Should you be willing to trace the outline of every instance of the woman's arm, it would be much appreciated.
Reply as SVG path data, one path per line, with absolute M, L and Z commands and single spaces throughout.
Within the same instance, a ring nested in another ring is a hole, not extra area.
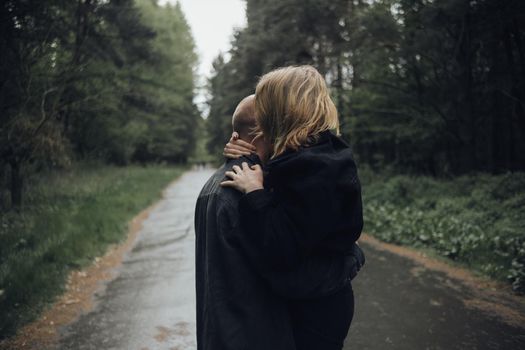
M 326 243 L 326 239 L 331 236 L 332 243 L 328 250 L 342 254 L 348 254 L 353 243 L 359 236 L 362 225 L 359 187 L 350 184 L 346 186 L 334 186 L 329 177 L 321 180 L 303 176 L 299 180 L 289 182 L 287 188 L 275 193 L 263 188 L 261 167 L 251 169 L 245 164 L 244 168 L 237 168 L 226 175 L 231 179 L 224 182 L 223 186 L 233 187 L 244 193 L 239 203 L 239 213 L 242 226 L 248 239 L 254 242 L 261 250 L 270 267 L 292 268 L 305 257 Z
M 303 246 L 302 242 L 300 229 L 289 216 L 283 206 L 278 204 L 273 194 L 264 189 L 259 189 L 248 193 L 244 195 L 239 203 L 239 211 L 241 224 L 248 239 L 252 241 L 260 250 L 261 257 L 271 270 L 276 269 L 287 270 L 294 269 L 302 259 L 304 255 L 302 251 Z
M 241 224 L 247 236 L 245 238 L 255 243 L 264 259 L 268 264 L 269 268 L 280 267 L 287 270 L 295 265 L 299 259 L 299 251 L 295 241 L 299 230 L 287 216 L 285 211 L 278 206 L 274 206 L 275 202 L 272 194 L 264 189 L 263 180 L 263 173 L 261 168 L 258 164 L 251 167 L 245 161 L 241 167 L 235 166 L 225 174 L 230 180 L 222 181 L 221 186 L 233 188 L 245 194 L 239 203 L 240 217 Z

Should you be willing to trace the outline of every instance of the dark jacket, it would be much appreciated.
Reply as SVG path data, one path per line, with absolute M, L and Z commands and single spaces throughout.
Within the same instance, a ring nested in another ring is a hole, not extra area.
M 340 255 L 317 256 L 311 259 L 305 259 L 289 269 L 271 269 L 266 261 L 267 257 L 248 232 L 241 228 L 239 214 L 239 202 L 242 197 L 241 193 L 230 188 L 223 188 L 219 185 L 225 178 L 224 173 L 235 165 L 247 162 L 251 165 L 259 162 L 256 157 L 244 157 L 238 160 L 230 161 L 218 170 L 205 185 L 198 198 L 195 215 L 196 245 L 197 334 L 198 350 L 275 349 L 295 349 L 286 301 L 287 299 L 314 298 L 329 294 L 339 289 L 348 279 L 355 267 L 354 259 Z M 255 229 L 248 224 L 247 230 Z
M 201 192 L 197 201 L 195 216 L 196 246 L 196 285 L 197 307 L 197 344 L 199 350 L 227 350 L 271 349 L 282 350 L 295 349 L 286 307 L 283 300 L 272 292 L 268 286 L 249 264 L 243 250 L 239 245 L 236 238 L 241 234 L 238 222 L 238 204 L 241 194 L 233 189 L 223 188 L 219 185 L 224 179 L 224 173 L 235 164 L 241 164 L 239 160 L 224 165 L 208 180 Z
M 350 255 L 357 249 L 355 242 L 360 236 L 363 225 L 361 193 L 361 189 L 356 166 L 349 146 L 339 138 L 329 132 L 322 132 L 313 145 L 291 152 L 287 152 L 271 160 L 266 166 L 265 189 L 251 192 L 243 196 L 239 205 L 241 222 L 244 228 L 253 228 L 246 231 L 252 241 L 261 249 L 260 253 L 266 262 L 273 264 L 273 268 L 289 269 L 314 256 Z

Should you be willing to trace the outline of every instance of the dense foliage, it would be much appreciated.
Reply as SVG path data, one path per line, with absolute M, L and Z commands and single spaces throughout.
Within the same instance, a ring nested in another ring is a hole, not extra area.
M 253 92 L 257 77 L 278 66 L 307 63 L 316 66 L 330 84 L 342 120 L 344 137 L 350 140 L 360 161 L 378 169 L 390 164 L 400 170 L 434 175 L 459 174 L 475 171 L 496 172 L 525 169 L 525 2 L 518 0 L 501 1 L 497 0 L 378 0 L 374 1 L 356 0 L 247 0 L 247 27 L 236 33 L 229 61 L 219 56 L 215 63 L 215 74 L 210 81 L 211 98 L 208 128 L 213 136 L 209 143 L 210 151 L 218 155 L 230 132 L 229 119 L 235 106 L 242 97 Z
M 525 236 L 523 230 L 525 223 L 523 212 L 525 205 L 525 174 L 518 173 L 493 176 L 485 175 L 466 175 L 450 180 L 439 180 L 421 176 L 415 177 L 399 175 L 389 176 L 383 175 L 379 176 L 365 168 L 360 171 L 364 189 L 363 193 L 365 222 L 365 230 L 388 242 L 411 245 L 418 247 L 431 247 L 443 256 L 465 264 L 485 274 L 498 279 L 510 281 L 515 291 L 525 292 Z
M 27 174 L 47 168 L 67 167 L 72 161 L 80 159 L 98 159 L 118 164 L 126 164 L 131 161 L 165 161 L 184 162 L 194 145 L 194 132 L 199 113 L 193 103 L 194 69 L 197 59 L 189 27 L 179 5 L 160 7 L 155 0 L 44 0 L 5 0 L 0 7 L 0 171 L 0 206 L 20 206 L 22 201 L 23 181 Z

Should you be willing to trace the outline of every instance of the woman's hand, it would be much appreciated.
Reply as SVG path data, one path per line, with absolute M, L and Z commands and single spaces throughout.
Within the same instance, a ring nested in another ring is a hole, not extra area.
M 253 145 L 240 139 L 237 132 L 233 132 L 231 137 L 229 141 L 225 146 L 223 153 L 224 156 L 231 159 L 236 159 L 244 155 L 249 155 L 252 153 L 256 152 L 256 147 Z
M 224 174 L 232 180 L 223 181 L 220 186 L 227 187 L 231 187 L 243 193 L 247 193 L 264 188 L 263 183 L 263 174 L 262 169 L 260 165 L 255 165 L 250 168 L 246 162 L 242 162 L 242 168 L 237 165 L 233 166 L 232 171 L 228 171 Z

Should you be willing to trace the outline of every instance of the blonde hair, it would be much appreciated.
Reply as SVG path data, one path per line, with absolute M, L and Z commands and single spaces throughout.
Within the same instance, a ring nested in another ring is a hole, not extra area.
M 322 131 L 333 130 L 339 131 L 339 121 L 336 107 L 330 97 L 326 82 L 319 72 L 312 66 L 306 65 L 302 66 L 292 66 L 280 68 L 270 72 L 261 77 L 256 87 L 255 96 L 255 111 L 259 132 L 274 146 L 272 159 L 289 149 L 294 150 L 306 145 Z

